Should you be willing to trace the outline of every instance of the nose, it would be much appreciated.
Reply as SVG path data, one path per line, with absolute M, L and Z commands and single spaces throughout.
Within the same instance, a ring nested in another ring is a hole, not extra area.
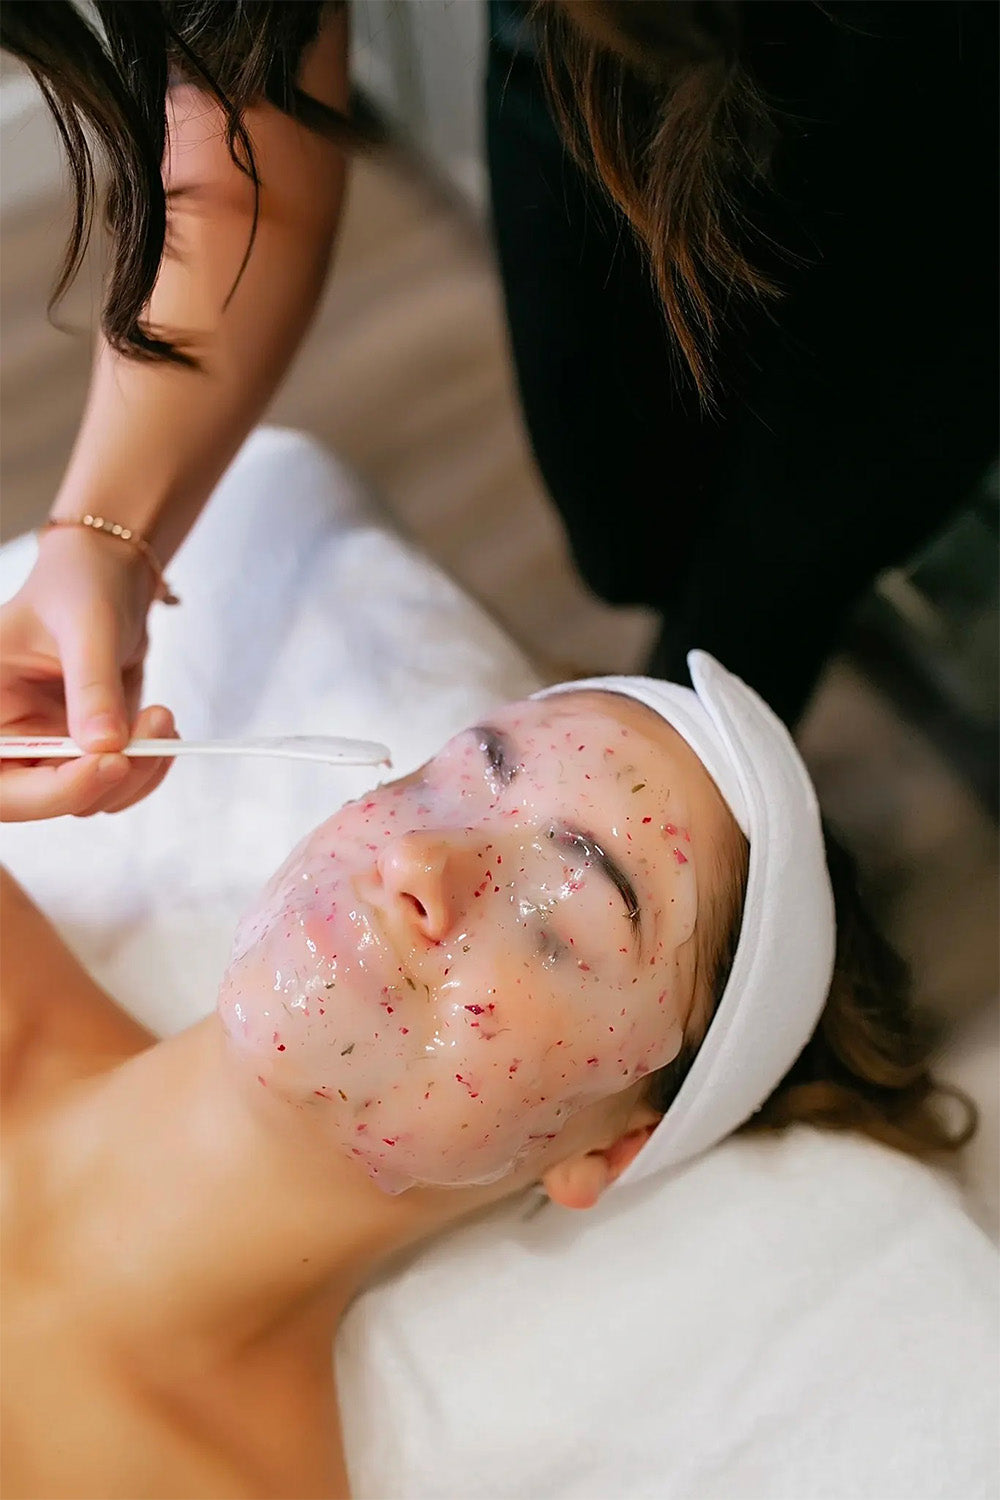
M 454 834 L 420 831 L 399 836 L 383 849 L 377 863 L 385 897 L 393 917 L 428 942 L 438 943 L 444 940 L 459 920 L 465 908 L 463 896 L 464 885 L 471 885 L 473 851 Z

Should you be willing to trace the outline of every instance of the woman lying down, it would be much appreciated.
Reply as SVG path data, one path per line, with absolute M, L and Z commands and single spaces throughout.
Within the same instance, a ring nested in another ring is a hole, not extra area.
M 849 893 L 837 893 L 838 930 L 815 796 L 787 731 L 752 692 L 707 656 L 692 656 L 694 690 L 632 677 L 569 683 L 503 709 L 454 739 L 418 771 L 345 806 L 300 843 L 241 922 L 214 1015 L 159 1043 L 89 979 L 40 913 L 7 877 L 3 905 L 5 1131 L 3 1495 L 14 1497 L 345 1496 L 348 1492 L 330 1346 L 355 1293 L 398 1251 L 439 1235 L 484 1206 L 538 1183 L 555 1203 L 584 1210 L 625 1182 L 677 1168 L 739 1128 L 774 1129 L 796 1120 L 859 1130 L 915 1154 L 954 1149 L 968 1135 L 943 1124 L 892 959 L 865 926 Z

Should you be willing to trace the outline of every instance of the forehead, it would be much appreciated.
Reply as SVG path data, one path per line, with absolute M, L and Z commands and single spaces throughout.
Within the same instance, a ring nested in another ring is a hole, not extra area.
M 588 689 L 510 704 L 490 715 L 490 723 L 510 735 L 518 754 L 531 770 L 542 774 L 547 763 L 559 762 L 563 781 L 574 782 L 573 766 L 579 767 L 580 789 L 604 795 L 613 791 L 632 801 L 637 787 L 648 794 L 670 789 L 681 798 L 692 827 L 714 842 L 736 824 L 732 814 L 701 760 L 675 728 L 648 706 L 621 694 Z
M 520 748 L 543 754 L 548 747 L 560 749 L 572 741 L 576 752 L 598 751 L 609 764 L 607 768 L 612 779 L 622 768 L 614 762 L 641 755 L 662 763 L 663 770 L 673 769 L 673 762 L 688 756 L 705 772 L 677 732 L 650 708 L 624 695 L 590 690 L 583 690 L 508 704 L 488 717 L 490 723 L 517 739 Z
M 607 811 L 625 798 L 631 808 L 640 787 L 647 795 L 670 790 L 681 797 L 692 826 L 715 839 L 733 817 L 701 761 L 680 734 L 651 708 L 622 694 L 584 689 L 543 698 L 514 701 L 484 714 L 478 725 L 499 730 L 507 737 L 518 764 L 541 793 L 545 787 L 563 797 L 583 794 L 591 804 L 594 796 L 601 798 Z M 441 748 L 439 755 L 462 743 L 470 755 L 480 753 L 471 726 Z M 426 766 L 385 786 L 401 790 L 420 781 Z

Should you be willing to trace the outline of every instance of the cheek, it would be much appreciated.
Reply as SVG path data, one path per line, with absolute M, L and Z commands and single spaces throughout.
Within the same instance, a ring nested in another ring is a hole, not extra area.
M 653 986 L 648 978 L 613 981 L 570 956 L 563 959 L 542 982 L 526 970 L 496 989 L 471 983 L 464 999 L 452 1015 L 441 1017 L 441 1058 L 455 1062 L 455 1075 L 475 1113 L 489 1123 L 489 1133 L 519 1153 L 544 1134 L 558 1131 L 568 1115 L 597 1099 L 615 1093 L 675 1056 L 680 1038 L 673 995 L 667 985 Z
M 571 1026 L 566 1027 L 548 1061 L 558 1054 L 560 1084 L 577 1107 L 617 1092 L 668 1062 L 677 1052 L 681 1035 L 676 994 L 678 985 L 670 980 L 668 968 L 658 968 L 655 980 L 652 975 L 630 976 L 616 984 L 598 976 L 588 976 L 580 991 Z
M 262 1083 L 310 1113 L 335 1148 L 351 1159 L 387 1192 L 398 1192 L 416 1184 L 462 1186 L 496 1181 L 547 1148 L 577 1111 L 658 1067 L 671 1047 L 667 999 L 641 1002 L 631 981 L 614 983 L 574 964 L 539 979 L 517 964 L 501 986 L 496 964 L 478 956 L 474 937 L 461 983 L 436 999 L 429 1019 L 425 994 L 403 990 L 376 1004 L 374 1015 L 329 1005 L 324 987 L 276 991 L 255 1031 L 251 1063 Z M 237 1006 L 241 981 L 256 977 L 236 968 L 227 1000 Z
M 372 980 L 379 956 L 350 925 L 337 938 L 337 884 L 377 820 L 381 828 L 404 803 L 407 826 L 433 814 L 424 789 L 411 788 L 385 806 L 355 804 L 287 863 L 242 925 L 220 996 L 220 1013 L 260 1083 L 311 1115 L 332 1143 L 389 1192 L 419 1183 L 454 1186 L 491 1182 L 553 1141 L 573 1113 L 650 1071 L 672 1055 L 666 1002 L 649 995 L 650 979 L 612 978 L 571 951 L 549 969 L 539 969 L 537 922 L 519 922 L 517 900 L 498 875 L 475 908 L 469 931 L 448 955 L 433 949 L 426 974 L 415 959 L 402 980 L 396 971 Z M 525 844 L 519 857 L 528 869 L 533 848 Z M 608 894 L 595 895 L 603 913 Z

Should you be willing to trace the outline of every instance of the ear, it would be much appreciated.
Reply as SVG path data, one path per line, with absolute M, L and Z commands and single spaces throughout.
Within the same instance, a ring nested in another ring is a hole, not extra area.
M 567 1208 L 588 1210 L 596 1204 L 604 1192 L 636 1157 L 661 1119 L 661 1115 L 643 1103 L 634 1109 L 623 1132 L 608 1146 L 577 1153 L 550 1168 L 542 1175 L 541 1184 L 551 1201 Z

